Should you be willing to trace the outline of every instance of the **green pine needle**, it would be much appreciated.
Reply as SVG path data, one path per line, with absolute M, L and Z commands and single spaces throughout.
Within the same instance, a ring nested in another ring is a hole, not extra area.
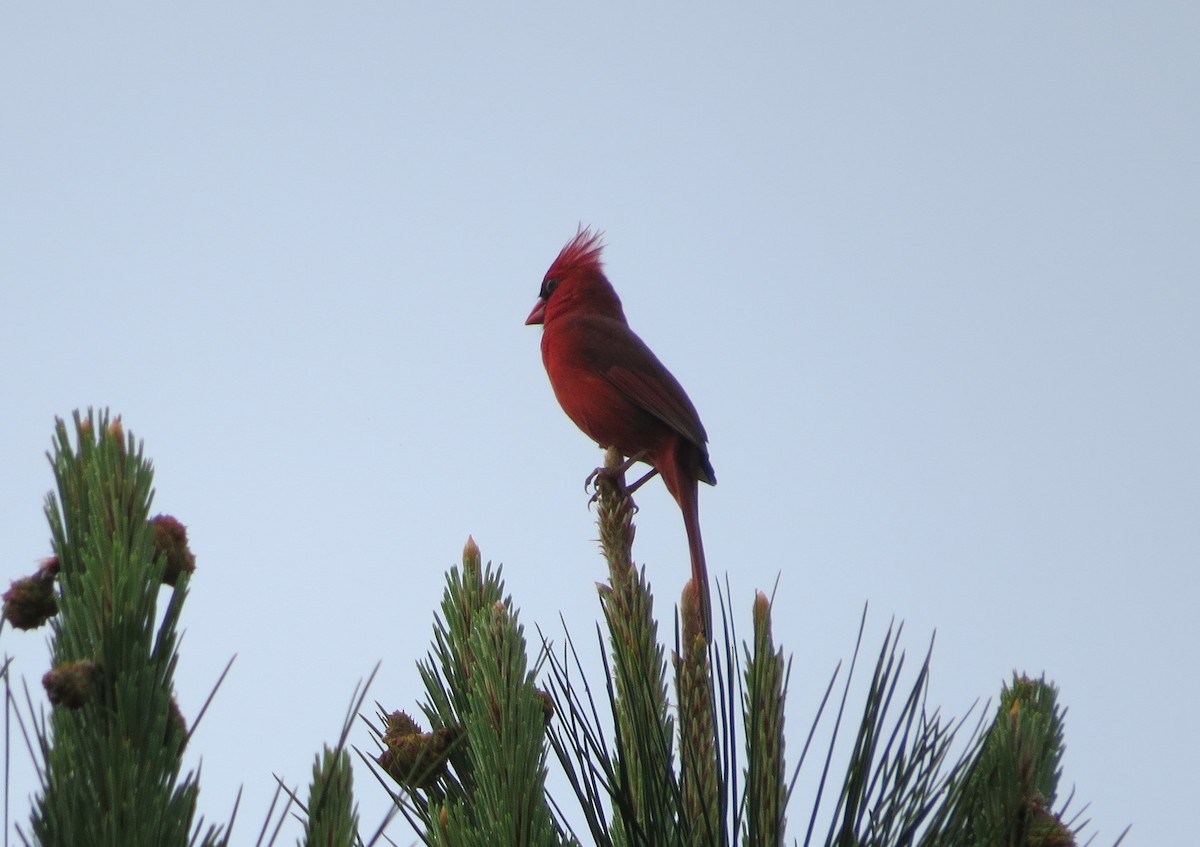
M 45 757 L 40 767 L 41 789 L 35 800 L 31 823 L 32 838 L 41 845 L 108 845 L 124 847 L 220 843 L 220 832 L 211 828 L 201 837 L 199 823 L 193 828 L 198 789 L 193 774 L 181 774 L 181 754 L 189 733 L 174 699 L 173 677 L 178 658 L 178 623 L 187 594 L 188 572 L 184 570 L 164 589 L 168 556 L 157 551 L 155 528 L 148 522 L 153 493 L 153 471 L 133 435 L 126 436 L 119 420 L 90 412 L 86 417 L 74 414 L 74 447 L 65 422 L 57 421 L 53 452 L 49 456 L 57 484 L 57 495 L 48 495 L 46 505 L 58 566 L 59 614 L 51 619 L 52 669 L 44 681 L 54 706 L 48 727 L 37 723 L 38 746 Z M 165 589 L 168 602 L 159 622 L 158 600 Z

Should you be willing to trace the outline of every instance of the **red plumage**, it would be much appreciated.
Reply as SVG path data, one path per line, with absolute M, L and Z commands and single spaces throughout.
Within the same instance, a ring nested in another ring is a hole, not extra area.
M 556 396 L 566 415 L 602 447 L 615 447 L 626 457 L 647 463 L 656 470 L 681 509 L 688 538 L 693 576 L 708 618 L 707 573 L 698 517 L 698 482 L 717 483 L 706 446 L 707 435 L 695 408 L 680 384 L 639 337 L 630 329 L 617 293 L 603 273 L 600 258 L 603 245 L 600 234 L 583 229 L 563 248 L 544 277 L 538 301 L 525 323 L 544 325 L 541 347 L 543 361 Z

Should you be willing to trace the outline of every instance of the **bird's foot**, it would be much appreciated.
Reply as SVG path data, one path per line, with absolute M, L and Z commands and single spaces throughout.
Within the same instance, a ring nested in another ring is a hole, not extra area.
M 597 467 L 588 476 L 585 481 L 585 492 L 594 488 L 588 502 L 589 507 L 598 500 L 601 492 L 599 479 L 609 479 L 623 495 L 628 496 L 637 490 L 647 481 L 659 472 L 654 468 L 630 485 L 626 485 L 624 481 L 624 475 L 630 466 L 641 460 L 641 453 L 637 456 L 631 457 L 619 465 L 611 467 L 607 466 Z M 638 509 L 635 504 L 634 510 Z

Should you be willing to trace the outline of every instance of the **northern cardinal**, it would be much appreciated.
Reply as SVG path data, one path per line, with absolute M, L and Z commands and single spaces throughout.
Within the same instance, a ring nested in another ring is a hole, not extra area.
M 701 596 L 706 622 L 709 616 L 707 573 L 698 517 L 698 482 L 717 483 L 706 446 L 707 436 L 696 410 L 681 385 L 640 338 L 630 329 L 617 293 L 603 273 L 600 258 L 603 245 L 600 235 L 583 228 L 561 251 L 543 278 L 538 300 L 525 323 L 544 326 L 541 342 L 542 358 L 555 394 L 567 417 L 602 447 L 615 447 L 632 462 L 643 461 L 654 469 L 630 488 L 635 488 L 657 472 L 681 509 L 688 539 L 693 579 Z

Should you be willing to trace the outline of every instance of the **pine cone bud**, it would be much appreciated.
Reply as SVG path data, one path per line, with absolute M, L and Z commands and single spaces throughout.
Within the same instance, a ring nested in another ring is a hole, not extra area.
M 164 742 L 167 747 L 174 745 L 177 753 L 182 754 L 186 747 L 189 736 L 188 726 L 176 699 L 173 695 L 169 705 L 170 709 Z
M 379 765 L 400 784 L 413 788 L 430 788 L 445 774 L 448 749 L 458 735 L 457 731 L 447 728 L 440 728 L 431 733 L 423 733 L 415 720 L 405 712 L 397 711 L 388 716 L 383 740 L 387 748 L 376 759 Z
M 473 581 L 478 581 L 482 572 L 481 550 L 470 534 L 463 548 L 462 560 L 464 575 L 470 575 Z
M 552 696 L 546 689 L 534 688 L 535 692 L 542 702 L 542 706 L 545 723 L 548 727 L 555 714 L 555 704 Z
M 154 530 L 154 547 L 156 553 L 165 557 L 166 565 L 163 577 L 163 583 L 172 586 L 176 585 L 181 574 L 185 573 L 192 574 L 195 570 L 195 557 L 188 547 L 186 526 L 170 515 L 159 515 L 148 521 Z
M 43 624 L 58 611 L 52 576 L 41 570 L 37 575 L 16 580 L 12 582 L 8 591 L 3 593 L 3 616 L 16 628 L 26 630 L 37 628 Z
M 53 555 L 39 560 L 38 576 L 44 578 L 51 579 L 58 576 L 60 569 L 60 561 L 57 555 Z
M 45 674 L 42 681 L 49 700 L 54 705 L 78 710 L 93 697 L 100 670 L 96 664 L 88 661 L 76 661 L 61 664 Z
M 685 584 L 681 598 L 681 612 L 683 635 L 683 649 L 685 656 L 694 650 L 704 651 L 707 645 L 706 633 L 707 629 L 700 588 L 693 578 Z
M 753 608 L 753 619 L 756 630 L 761 627 L 770 627 L 770 619 L 771 605 L 769 600 L 765 594 L 761 591 L 756 593 Z
M 1043 808 L 1040 803 L 1034 803 L 1026 834 L 1025 844 L 1038 847 L 1075 847 L 1076 842 L 1072 831 L 1055 815 Z
M 119 454 L 123 457 L 125 454 L 125 435 L 121 419 L 119 416 L 111 421 L 107 429 L 107 437 L 115 439 Z

